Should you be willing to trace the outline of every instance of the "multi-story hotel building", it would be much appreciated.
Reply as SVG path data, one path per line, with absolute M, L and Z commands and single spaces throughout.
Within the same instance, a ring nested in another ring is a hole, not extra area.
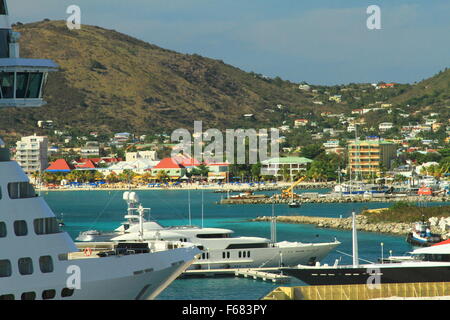
M 48 138 L 44 136 L 38 136 L 34 135 L 32 136 L 24 137 L 16 143 L 16 160 L 26 173 L 28 175 L 32 173 L 37 171 L 41 172 L 48 167 Z
M 360 175 L 364 176 L 378 174 L 382 168 L 390 169 L 392 165 L 392 161 L 396 158 L 397 145 L 391 142 L 375 140 L 356 140 L 348 144 L 349 165 L 352 175 Z

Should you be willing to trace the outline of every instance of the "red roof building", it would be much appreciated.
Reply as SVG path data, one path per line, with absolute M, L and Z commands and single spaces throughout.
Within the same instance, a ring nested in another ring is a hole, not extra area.
M 69 172 L 74 169 L 74 166 L 68 163 L 66 160 L 62 159 L 58 159 L 50 164 L 50 166 L 44 171 L 49 172 Z

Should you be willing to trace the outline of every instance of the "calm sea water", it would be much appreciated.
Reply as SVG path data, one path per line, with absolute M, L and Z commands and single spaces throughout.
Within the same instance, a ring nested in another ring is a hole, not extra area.
M 115 229 L 122 221 L 127 207 L 122 198 L 123 191 L 68 191 L 64 192 L 47 192 L 41 193 L 58 217 L 63 217 L 65 224 L 64 230 L 74 238 L 82 231 L 93 229 L 108 231 Z M 205 299 L 229 300 L 258 299 L 267 294 L 279 285 L 261 281 L 230 277 L 230 278 L 196 279 L 182 279 L 174 281 L 158 298 L 163 300 L 180 299 L 198 300 Z M 246 220 L 260 216 L 272 214 L 272 205 L 220 205 L 216 203 L 225 195 L 206 190 L 203 193 L 204 226 L 225 228 L 234 230 L 236 236 L 257 236 L 270 238 L 270 224 L 265 222 L 247 222 Z M 151 216 L 165 226 L 188 224 L 188 190 L 170 191 L 150 190 L 137 192 L 143 205 L 151 208 Z M 342 243 L 336 250 L 351 254 L 351 231 L 320 229 L 310 225 L 286 224 L 278 223 L 277 234 L 278 241 L 325 242 L 337 239 Z M 344 204 L 306 204 L 299 208 L 290 208 L 286 205 L 278 205 L 274 206 L 276 215 L 301 215 L 331 217 L 348 217 L 353 210 L 359 211 L 365 208 L 376 208 L 389 207 L 391 203 L 346 203 Z M 386 256 L 391 249 L 394 255 L 402 255 L 412 249 L 405 241 L 403 236 L 393 236 L 374 233 L 359 232 L 359 257 L 374 262 L 381 256 L 381 243 L 384 243 L 384 255 Z M 193 225 L 202 225 L 202 191 L 194 189 L 191 193 L 191 209 Z M 342 264 L 351 263 L 351 258 L 334 250 L 323 262 L 333 264 L 336 258 L 341 258 Z M 302 285 L 301 281 L 293 280 L 290 285 Z M 308 192 L 325 192 L 328 190 L 308 190 Z

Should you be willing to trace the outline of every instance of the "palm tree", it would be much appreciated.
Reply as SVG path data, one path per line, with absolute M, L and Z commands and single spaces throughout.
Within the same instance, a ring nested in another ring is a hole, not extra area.
M 157 180 L 161 182 L 165 182 L 167 181 L 169 177 L 166 171 L 165 170 L 162 170 L 158 171 L 158 172 L 156 176 Z

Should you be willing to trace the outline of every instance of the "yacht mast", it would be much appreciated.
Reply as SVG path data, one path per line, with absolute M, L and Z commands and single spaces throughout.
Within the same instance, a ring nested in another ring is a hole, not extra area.
M 352 213 L 352 238 L 353 258 L 353 266 L 354 268 L 358 268 L 359 264 L 358 247 L 357 231 L 356 224 L 356 215 L 354 210 Z

